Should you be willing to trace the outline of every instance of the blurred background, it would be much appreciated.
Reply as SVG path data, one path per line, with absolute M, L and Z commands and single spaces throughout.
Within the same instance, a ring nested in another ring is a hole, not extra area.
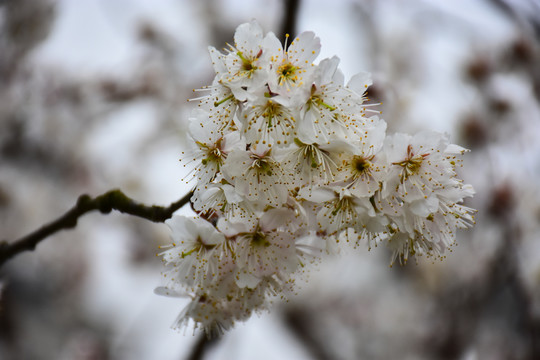
M 478 193 L 467 205 L 478 209 L 476 228 L 458 233 L 458 244 L 443 262 L 421 259 L 389 268 L 390 253 L 386 248 L 362 249 L 327 260 L 315 270 L 294 299 L 235 327 L 218 341 L 204 342 L 189 329 L 178 332 L 169 328 L 187 300 L 154 296 L 153 289 L 160 284 L 160 263 L 155 254 L 169 236 L 167 226 L 116 213 L 103 215 L 94 212 L 81 218 L 76 229 L 55 234 L 37 247 L 10 260 L 0 270 L 0 359 L 355 359 L 540 359 L 540 69 L 540 0 L 301 0 L 199 0 L 0 0 L 0 239 L 15 240 L 62 214 L 85 192 L 94 196 L 119 187 L 129 196 L 148 204 L 168 205 L 188 192 L 191 186 L 182 182 L 185 172 L 179 160 L 186 143 L 186 125 L 194 89 L 210 83 L 214 75 L 206 48 L 209 44 L 220 48 L 232 41 L 235 27 L 254 18 L 283 39 L 285 32 L 315 31 L 322 43 L 321 59 L 338 54 L 346 79 L 361 71 L 371 71 L 375 83 L 368 91 L 372 102 L 380 102 L 390 132 L 415 133 L 425 128 L 450 133 L 452 141 L 470 149 L 460 174 Z

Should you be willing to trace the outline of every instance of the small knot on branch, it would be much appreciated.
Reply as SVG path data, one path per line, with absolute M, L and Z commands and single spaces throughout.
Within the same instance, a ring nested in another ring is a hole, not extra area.
M 82 209 L 87 209 L 91 207 L 92 199 L 89 195 L 85 194 L 84 194 L 80 196 L 79 197 L 77 201 L 76 206 L 76 207 Z

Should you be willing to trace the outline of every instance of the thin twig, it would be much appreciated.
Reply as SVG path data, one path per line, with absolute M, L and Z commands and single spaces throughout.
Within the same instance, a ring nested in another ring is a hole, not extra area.
M 61 230 L 73 228 L 77 225 L 78 218 L 90 211 L 98 210 L 105 215 L 113 210 L 143 218 L 155 222 L 163 222 L 171 217 L 174 212 L 189 202 L 193 192 L 189 193 L 179 200 L 171 204 L 167 207 L 157 206 L 148 206 L 137 202 L 127 196 L 120 190 L 112 190 L 94 198 L 87 195 L 81 195 L 78 199 L 76 205 L 59 218 L 43 226 L 37 230 L 27 235 L 12 242 L 4 241 L 0 242 L 0 267 L 8 260 L 22 252 L 27 251 L 34 250 L 39 243 L 49 236 Z

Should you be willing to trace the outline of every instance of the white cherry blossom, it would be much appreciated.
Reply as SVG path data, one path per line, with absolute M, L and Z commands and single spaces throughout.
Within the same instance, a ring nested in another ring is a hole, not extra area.
M 271 96 L 267 91 L 256 100 L 247 103 L 240 120 L 242 123 L 243 132 L 248 143 L 274 145 L 287 145 L 295 135 L 295 124 L 297 116 L 295 109 L 290 107 L 288 99 L 280 96 Z
M 214 65 L 218 73 L 218 78 L 225 86 L 229 87 L 237 99 L 245 101 L 248 96 L 249 90 L 254 90 L 265 86 L 269 64 L 267 52 L 263 43 L 263 34 L 262 29 L 256 21 L 240 25 L 237 29 L 234 36 L 234 46 L 230 44 L 227 53 L 221 58 L 227 71 L 223 71 L 222 65 Z M 219 64 L 219 62 L 214 61 L 214 64 Z
M 166 269 L 163 274 L 168 280 L 170 288 L 174 289 L 176 283 L 194 291 L 214 285 L 217 278 L 234 269 L 230 252 L 226 251 L 225 236 L 219 232 L 207 221 L 200 219 L 192 219 L 185 217 L 175 216 L 166 221 L 172 231 L 172 243 L 161 248 L 165 249 L 160 255 L 165 263 Z
M 296 221 L 296 216 L 293 210 L 280 208 L 282 209 L 273 209 L 265 212 L 254 227 L 244 229 L 236 234 L 234 242 L 235 246 L 234 250 L 236 262 L 238 266 L 236 278 L 238 286 L 242 287 L 255 288 L 264 277 L 273 276 L 279 279 L 285 278 L 296 269 L 299 263 L 295 246 L 295 233 L 291 228 L 291 223 Z
M 223 171 L 226 178 L 230 183 L 234 184 L 236 191 L 250 201 L 255 202 L 261 202 L 273 206 L 279 206 L 287 202 L 288 194 L 288 176 L 284 171 L 281 165 L 273 156 L 271 148 L 261 144 L 257 146 L 251 146 L 249 150 L 235 150 L 229 155 L 228 159 L 223 167 Z
M 272 32 L 265 35 L 256 20 L 237 27 L 232 44 L 222 53 L 212 47 L 208 48 L 216 76 L 211 85 L 203 88 L 190 118 L 189 130 L 191 146 L 183 161 L 192 168 L 189 176 L 197 181 L 191 201 L 198 218 L 174 217 L 166 223 L 171 227 L 173 243 L 162 248 L 165 285 L 155 290 L 157 294 L 188 297 L 192 300 L 177 319 L 176 326 L 193 323 L 210 335 L 219 334 L 258 311 L 266 310 L 275 298 L 285 298 L 294 291 L 296 279 L 309 273 L 310 265 L 322 260 L 321 253 L 345 253 L 359 246 L 386 245 L 392 252 L 390 262 L 406 263 L 413 256 L 443 258 L 446 250 L 456 242 L 457 231 L 473 226 L 475 211 L 462 203 L 465 199 L 474 195 L 474 189 L 460 179 L 457 172 L 466 149 L 450 143 L 449 135 L 424 130 L 414 136 L 403 134 L 386 135 L 387 126 L 375 104 L 368 102 L 367 90 L 372 83 L 370 74 L 362 71 L 346 81 L 336 56 L 314 63 L 320 51 L 320 39 L 311 32 L 303 32 L 289 44 L 282 45 Z
M 191 151 L 187 153 L 188 160 L 184 166 L 194 164 L 189 174 L 198 181 L 197 187 L 204 186 L 209 183 L 220 174 L 221 168 L 228 155 L 233 149 L 245 147 L 244 143 L 240 136 L 237 132 L 231 132 L 224 134 L 220 129 L 219 125 L 215 123 L 210 123 L 203 127 L 201 121 L 207 117 L 207 113 L 199 109 L 190 120 L 189 130 L 190 134 L 194 141 L 191 145 Z
M 339 154 L 340 164 L 337 170 L 337 181 L 341 181 L 354 196 L 359 197 L 370 197 L 376 193 L 380 188 L 382 183 L 386 180 L 387 167 L 384 153 L 381 152 L 385 134 L 386 127 L 386 123 L 381 121 L 368 130 L 364 131 L 361 137 L 358 137 L 357 141 L 351 141 L 351 146 L 345 151 Z
M 271 55 L 271 70 L 269 73 L 268 84 L 272 92 L 283 95 L 293 94 L 304 89 L 310 85 L 315 68 L 313 62 L 320 52 L 320 39 L 312 32 L 303 32 L 294 39 L 286 49 L 282 46 L 280 42 L 272 32 L 267 35 L 267 46 L 268 50 Z

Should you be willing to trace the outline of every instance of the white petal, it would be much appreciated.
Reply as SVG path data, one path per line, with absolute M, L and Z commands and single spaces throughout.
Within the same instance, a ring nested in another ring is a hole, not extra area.
M 318 55 L 321 47 L 320 40 L 314 33 L 310 31 L 306 31 L 297 36 L 293 41 L 289 47 L 287 51 L 290 60 L 297 62 L 297 65 L 305 66 L 305 62 L 312 63 Z
M 452 154 L 465 154 L 463 153 L 470 151 L 458 145 L 454 144 L 450 144 L 446 147 L 445 152 L 445 153 Z
M 425 199 L 414 201 L 410 204 L 410 208 L 413 213 L 418 216 L 422 217 L 426 217 L 438 210 L 439 202 L 435 196 L 432 196 L 427 199 Z
M 333 80 L 335 74 L 338 69 L 339 64 L 340 60 L 337 56 L 335 56 L 329 59 L 323 59 L 319 64 L 317 68 L 317 76 L 318 78 L 316 82 L 321 85 L 328 84 Z
M 276 208 L 268 211 L 264 213 L 259 222 L 260 226 L 263 231 L 268 232 L 275 230 L 279 227 L 284 226 L 288 222 L 292 221 L 295 217 L 295 213 L 293 210 L 284 208 Z
M 371 84 L 372 86 L 371 74 L 366 72 L 362 72 L 355 75 L 351 78 L 347 85 L 347 87 L 359 95 L 362 95 L 367 89 Z
M 214 69 L 214 71 L 218 74 L 223 74 L 227 72 L 227 70 L 223 61 L 223 54 L 221 54 L 218 50 L 211 46 L 208 47 L 208 48 Z
M 247 51 L 247 55 L 250 57 L 254 57 L 258 54 L 259 48 L 262 44 L 263 37 L 263 33 L 262 29 L 256 20 L 252 20 L 251 22 L 242 24 L 237 27 L 234 37 L 235 44 L 240 51 Z
M 252 274 L 248 272 L 244 269 L 239 271 L 236 278 L 236 284 L 241 288 L 246 288 L 253 289 L 260 283 L 261 279 Z
M 154 293 L 157 295 L 172 297 L 184 298 L 185 297 L 190 297 L 188 293 L 184 291 L 180 291 L 171 289 L 163 286 L 161 286 L 154 289 Z
M 335 194 L 333 190 L 329 188 L 325 187 L 310 188 L 306 187 L 300 190 L 298 195 L 306 200 L 313 201 L 311 202 L 321 203 L 329 201 L 335 198 Z

